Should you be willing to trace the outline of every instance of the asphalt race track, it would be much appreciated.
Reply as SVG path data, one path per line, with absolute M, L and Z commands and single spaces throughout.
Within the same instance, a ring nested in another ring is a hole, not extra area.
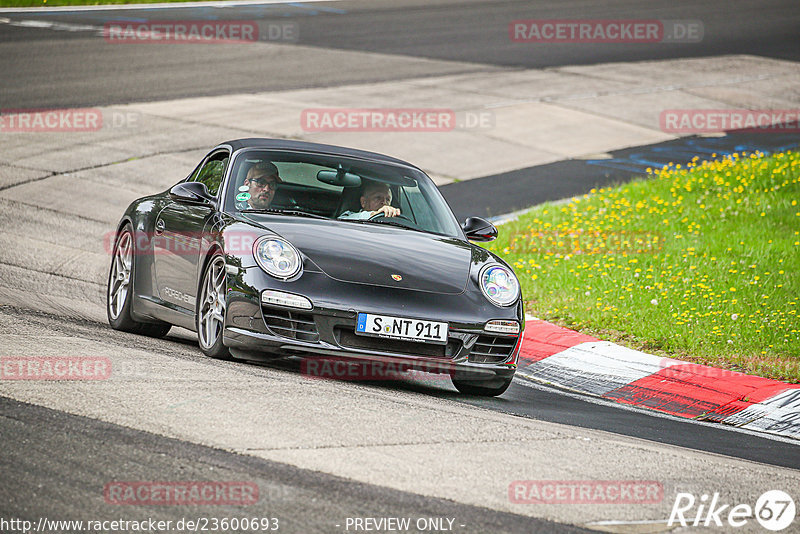
M 113 362 L 112 378 L 92 383 L 0 380 L 0 532 L 15 532 L 1 520 L 123 519 L 280 518 L 280 532 L 355 532 L 352 518 L 452 518 L 451 528 L 373 529 L 380 532 L 679 532 L 666 524 L 677 493 L 721 493 L 728 503 L 751 503 L 769 489 L 797 490 L 800 446 L 796 441 L 628 409 L 519 379 L 498 399 L 459 396 L 449 382 L 432 377 L 386 382 L 343 382 L 305 378 L 296 359 L 259 364 L 210 360 L 201 355 L 193 333 L 175 328 L 162 341 L 110 330 L 105 318 L 105 287 L 109 258 L 101 243 L 131 199 L 158 191 L 180 179 L 215 142 L 253 132 L 234 124 L 213 128 L 193 117 L 204 113 L 203 101 L 181 101 L 182 123 L 154 122 L 142 135 L 125 138 L 63 133 L 0 133 L 0 356 L 98 356 Z M 0 109 L 113 106 L 184 98 L 342 87 L 449 75 L 506 73 L 526 69 L 742 54 L 800 62 L 800 8 L 791 1 L 743 2 L 589 2 L 365 0 L 143 10 L 0 12 Z M 457 215 L 499 215 L 632 177 L 655 157 L 683 158 L 711 142 L 725 149 L 756 145 L 765 150 L 798 146 L 798 134 L 762 135 L 732 134 L 721 138 L 692 138 L 629 146 L 595 158 L 571 159 L 452 183 L 441 188 Z M 705 33 L 702 43 L 643 44 L 553 45 L 536 50 L 509 42 L 508 21 L 533 18 L 702 20 Z M 297 40 L 253 45 L 111 45 L 97 32 L 106 22 L 192 19 L 287 23 L 300 30 Z M 128 481 L 242 481 L 259 487 L 256 504 L 184 505 L 114 504 L 103 493 L 108 484 Z M 510 499 L 509 486 L 516 480 L 565 481 L 657 481 L 664 490 L 659 502 L 627 504 L 519 504 Z M 764 532 L 753 519 L 738 532 Z
M 105 473 L 116 469 L 123 457 L 129 465 L 126 471 L 129 477 L 139 480 L 200 480 L 212 476 L 227 480 L 247 480 L 257 483 L 263 498 L 259 506 L 249 507 L 223 506 L 214 511 L 222 517 L 267 517 L 290 518 L 280 528 L 293 532 L 328 531 L 337 520 L 344 523 L 345 518 L 370 516 L 401 517 L 414 516 L 458 518 L 462 532 L 557 532 L 562 533 L 587 532 L 582 529 L 518 515 L 421 496 L 372 485 L 357 483 L 333 476 L 188 443 L 6 399 L 0 397 L 0 413 L 3 435 L 14 435 L 19 446 L 7 443 L 4 449 L 4 480 L 15 482 L 13 490 L 6 483 L 0 496 L 3 500 L 4 511 L 30 509 L 29 515 L 20 517 L 37 523 L 41 511 L 27 504 L 46 498 L 54 515 L 71 516 L 77 509 L 85 517 L 107 517 L 107 506 L 95 498 L 106 483 Z M 186 510 L 178 507 L 160 507 L 147 515 L 155 520 L 177 522 L 186 516 Z M 51 487 L 55 476 L 61 481 L 57 489 Z M 47 443 L 46 447 L 32 446 L 36 442 Z M 61 451 L 55 460 L 52 454 L 53 449 Z
M 438 74 L 483 71 L 498 67 L 525 68 L 732 54 L 751 54 L 782 59 L 800 60 L 797 5 L 791 0 L 770 0 L 756 3 L 737 0 L 720 5 L 717 1 L 653 2 L 642 0 L 603 4 L 587 0 L 539 4 L 523 1 L 398 0 L 394 1 L 277 4 L 268 8 L 249 6 L 222 8 L 46 13 L 35 20 L 70 25 L 63 29 L 35 28 L 0 23 L 0 70 L 4 75 L 0 108 L 99 105 L 204 95 L 331 86 Z M 204 45 L 170 45 L 102 46 L 91 36 L 108 21 L 141 21 L 148 20 L 249 20 L 297 24 L 297 46 L 290 52 L 267 47 L 233 46 L 210 54 Z M 703 42 L 666 44 L 655 49 L 647 44 L 610 43 L 581 47 L 555 43 L 533 50 L 524 44 L 508 42 L 508 21 L 519 19 L 566 19 L 575 18 L 702 20 L 705 32 Z M 28 14 L 10 13 L 0 15 L 14 21 L 29 20 Z M 394 58 L 388 62 L 376 62 L 368 53 L 388 54 Z M 349 57 L 334 53 L 339 49 L 363 53 Z M 437 63 L 413 61 L 409 58 L 436 59 Z M 80 31 L 81 24 L 94 29 Z

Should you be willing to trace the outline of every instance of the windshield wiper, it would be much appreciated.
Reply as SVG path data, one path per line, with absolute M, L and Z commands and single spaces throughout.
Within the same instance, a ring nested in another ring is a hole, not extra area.
M 318 219 L 330 219 L 327 217 L 298 210 L 272 209 L 273 208 L 261 209 L 247 208 L 239 211 L 243 213 L 253 213 L 274 214 L 296 216 L 300 216 Z

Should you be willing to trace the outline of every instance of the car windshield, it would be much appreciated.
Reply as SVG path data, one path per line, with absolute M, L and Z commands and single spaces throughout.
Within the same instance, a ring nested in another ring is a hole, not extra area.
M 298 152 L 250 149 L 241 152 L 235 157 L 226 191 L 225 207 L 228 211 L 273 213 L 291 216 L 307 216 L 341 221 L 344 224 L 382 224 L 453 237 L 464 237 L 458 223 L 438 190 L 428 176 L 413 167 L 368 161 L 356 158 Z

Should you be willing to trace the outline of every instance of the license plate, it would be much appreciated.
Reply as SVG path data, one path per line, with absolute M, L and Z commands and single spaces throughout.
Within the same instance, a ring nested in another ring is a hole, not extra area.
M 356 334 L 412 341 L 442 344 L 447 344 L 448 328 L 448 323 L 396 317 L 363 313 L 359 313 L 355 332 Z

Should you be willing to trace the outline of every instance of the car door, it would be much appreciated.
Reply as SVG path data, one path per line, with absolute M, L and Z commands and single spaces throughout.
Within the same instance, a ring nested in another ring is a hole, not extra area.
M 193 204 L 171 201 L 159 213 L 155 221 L 153 246 L 156 283 L 160 298 L 168 304 L 179 307 L 194 314 L 198 287 L 198 271 L 204 228 L 216 211 L 216 206 Z M 205 184 L 210 194 L 218 196 L 229 159 L 229 151 L 219 150 L 209 155 L 202 164 L 186 181 L 200 182 Z

